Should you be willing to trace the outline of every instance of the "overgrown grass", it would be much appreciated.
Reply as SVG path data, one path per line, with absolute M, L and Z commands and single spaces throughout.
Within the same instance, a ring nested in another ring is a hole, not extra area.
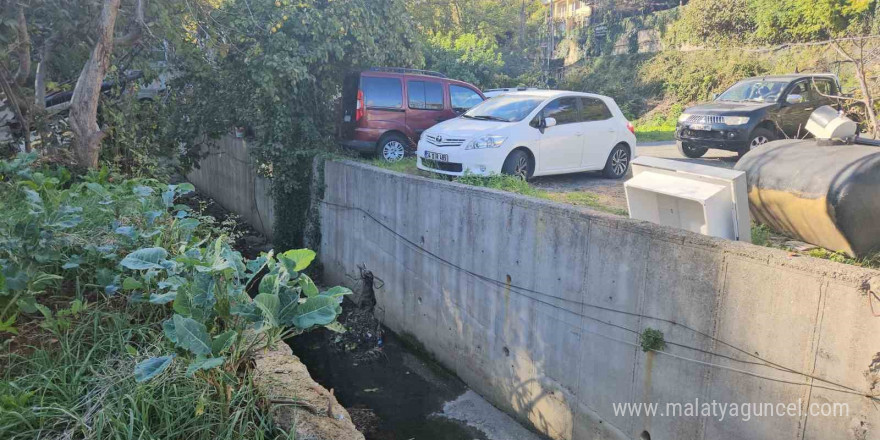
M 880 269 L 880 252 L 876 252 L 863 258 L 854 258 L 842 253 L 829 250 L 819 247 L 806 251 L 799 251 L 786 246 L 784 243 L 793 239 L 775 232 L 765 225 L 761 224 L 753 224 L 751 229 L 752 243 L 759 246 L 769 247 L 781 249 L 800 255 L 807 255 L 816 258 L 862 267 L 874 269 Z
M 674 133 L 678 118 L 681 114 L 684 107 L 680 104 L 674 104 L 665 108 L 646 114 L 634 122 L 638 142 L 674 141 Z
M 622 216 L 628 216 L 629 214 L 627 210 L 606 205 L 602 203 L 597 194 L 581 191 L 576 192 L 569 192 L 557 193 L 545 192 L 541 197 L 563 203 L 579 206 L 586 206 L 604 212 Z
M 148 305 L 130 305 L 123 309 L 116 309 L 105 303 L 81 314 L 69 331 L 51 333 L 35 327 L 28 329 L 27 338 L 5 343 L 0 354 L 2 373 L 0 384 L 0 439 L 64 438 L 115 439 L 285 439 L 286 434 L 275 428 L 263 412 L 262 400 L 247 379 L 238 387 L 230 390 L 229 406 L 213 395 L 216 389 L 205 382 L 185 377 L 184 363 L 176 363 L 161 376 L 147 383 L 136 383 L 131 371 L 136 363 L 146 356 L 161 353 L 161 320 L 167 317 L 163 309 Z
M 603 204 L 596 194 L 584 191 L 562 192 L 550 192 L 536 188 L 527 182 L 515 177 L 506 175 L 495 175 L 487 177 L 472 175 L 467 175 L 454 179 L 459 183 L 511 192 L 517 194 L 540 198 L 573 205 L 587 207 L 611 214 L 626 216 L 628 211 Z M 417 168 L 415 158 L 408 158 L 391 164 L 379 159 L 371 160 L 370 164 L 378 167 L 408 174 L 417 175 L 424 177 L 441 179 L 447 177 L 439 174 L 427 172 Z

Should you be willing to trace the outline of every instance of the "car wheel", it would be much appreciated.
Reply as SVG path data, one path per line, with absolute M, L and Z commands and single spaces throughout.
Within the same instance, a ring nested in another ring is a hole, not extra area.
M 380 139 L 379 143 L 377 145 L 377 153 L 385 162 L 396 162 L 402 160 L 406 154 L 408 141 L 404 136 L 397 134 L 389 134 Z
M 613 148 L 607 160 L 603 173 L 605 177 L 613 179 L 619 179 L 625 176 L 629 168 L 631 158 L 629 148 L 623 144 L 619 144 Z
M 532 162 L 528 154 L 522 150 L 513 150 L 505 160 L 502 167 L 502 173 L 505 174 L 515 176 L 527 181 L 531 178 L 534 172 Z
M 702 147 L 698 147 L 691 144 L 685 143 L 678 141 L 677 144 L 677 148 L 680 153 L 684 156 L 690 158 L 699 158 L 705 155 L 709 148 Z
M 776 140 L 776 134 L 770 130 L 763 128 L 756 128 L 752 133 L 746 146 L 745 149 L 739 151 L 739 157 L 743 156 L 747 153 L 769 142 Z

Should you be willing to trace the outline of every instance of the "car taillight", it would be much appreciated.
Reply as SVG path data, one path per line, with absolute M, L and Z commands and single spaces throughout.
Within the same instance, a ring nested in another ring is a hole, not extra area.
M 358 90 L 357 97 L 356 111 L 355 118 L 356 121 L 360 121 L 364 115 L 365 111 L 364 94 L 362 90 Z
M 635 133 L 634 125 L 630 122 L 628 120 L 627 124 L 627 128 L 632 134 L 636 134 Z

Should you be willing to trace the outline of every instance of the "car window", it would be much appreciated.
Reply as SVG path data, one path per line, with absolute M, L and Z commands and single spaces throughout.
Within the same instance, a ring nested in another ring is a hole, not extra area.
M 826 97 L 822 95 L 836 95 L 836 91 L 833 82 L 828 79 L 821 78 L 817 79 L 814 79 L 814 93 L 817 99 Z
M 563 97 L 552 101 L 542 110 L 543 118 L 551 117 L 556 119 L 558 125 L 577 122 L 580 122 L 580 117 L 576 97 Z
M 407 82 L 408 104 L 411 109 L 436 110 L 441 110 L 444 108 L 442 87 L 441 83 L 409 80 Z
M 602 100 L 595 98 L 580 98 L 582 108 L 581 113 L 583 121 L 597 121 L 606 120 L 612 118 L 612 114 L 606 104 Z
M 450 85 L 449 87 L 451 99 L 451 104 L 453 109 L 459 111 L 467 110 L 482 102 L 483 101 L 482 97 L 470 88 L 454 85 Z
M 388 108 L 402 108 L 403 104 L 402 93 L 402 86 L 401 82 L 398 78 L 372 77 L 364 76 L 362 79 L 362 89 L 364 93 L 364 97 L 367 107 Z
M 802 80 L 794 84 L 794 85 L 787 96 L 798 95 L 802 96 L 804 100 L 809 100 L 808 84 L 808 80 Z

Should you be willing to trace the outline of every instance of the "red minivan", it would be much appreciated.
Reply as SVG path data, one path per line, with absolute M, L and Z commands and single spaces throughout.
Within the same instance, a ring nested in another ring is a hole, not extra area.
M 362 152 L 374 153 L 390 162 L 401 160 L 408 151 L 413 151 L 422 132 L 438 123 L 455 117 L 486 99 L 478 88 L 468 83 L 451 79 L 440 73 L 421 70 L 397 68 L 374 68 L 348 75 L 343 84 L 343 120 L 341 132 L 341 145 Z

